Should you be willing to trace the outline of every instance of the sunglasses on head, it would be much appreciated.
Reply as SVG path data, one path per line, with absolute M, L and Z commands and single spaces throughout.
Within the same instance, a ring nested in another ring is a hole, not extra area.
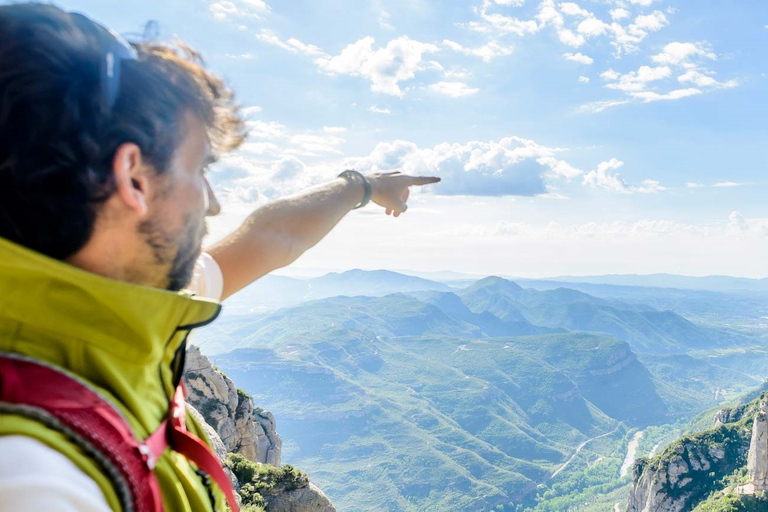
M 86 16 L 79 13 L 70 13 L 74 21 L 79 27 L 93 35 L 98 42 L 101 51 L 100 74 L 100 101 L 105 113 L 111 113 L 119 94 L 122 61 L 137 59 L 137 52 L 128 42 L 115 32 L 97 23 Z

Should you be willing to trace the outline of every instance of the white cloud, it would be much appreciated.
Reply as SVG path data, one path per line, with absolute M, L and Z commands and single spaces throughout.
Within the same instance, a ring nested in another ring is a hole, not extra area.
M 581 63 L 587 65 L 593 65 L 594 59 L 588 56 L 581 53 L 564 53 L 564 58 L 568 60 Z
M 306 167 L 304 163 L 295 156 L 286 156 L 275 162 L 273 166 L 273 173 L 271 177 L 272 180 L 281 181 L 291 180 L 294 179 L 303 173 Z
M 469 55 L 481 58 L 484 62 L 488 62 L 497 57 L 510 55 L 514 49 L 510 46 L 504 46 L 495 41 L 492 41 L 480 47 L 470 48 L 465 47 L 460 44 L 450 40 L 443 40 L 443 45 L 453 50 L 466 55 Z
M 586 40 L 583 35 L 574 33 L 571 29 L 562 29 L 558 31 L 558 36 L 561 42 L 566 45 L 577 48 L 585 44 Z
M 699 87 L 728 88 L 736 87 L 739 83 L 735 80 L 730 80 L 726 82 L 719 82 L 709 74 L 691 69 L 677 78 L 680 83 L 692 83 Z
M 545 147 L 529 140 L 518 137 L 508 137 L 496 142 L 471 141 L 465 144 L 442 143 L 432 148 L 420 148 L 414 143 L 400 140 L 390 143 L 379 143 L 368 157 L 349 159 L 343 166 L 360 170 L 382 171 L 397 170 L 412 174 L 433 175 L 442 177 L 444 181 L 434 187 L 434 193 L 443 195 L 503 196 L 511 195 L 534 196 L 548 193 L 547 183 L 573 180 L 584 172 L 556 156 L 562 149 Z
M 733 182 L 729 181 L 727 182 L 720 182 L 716 183 L 712 186 L 722 188 L 727 188 L 738 187 L 742 185 L 741 183 Z
M 272 121 L 251 120 L 246 122 L 246 126 L 249 132 L 249 137 L 252 138 L 271 139 L 284 137 L 286 134 L 286 127 L 280 123 Z
M 582 83 L 586 84 L 590 82 L 590 78 L 585 76 L 580 76 L 578 79 L 579 82 Z
M 609 82 L 606 87 L 629 93 L 636 93 L 644 90 L 650 82 L 661 80 L 670 77 L 672 73 L 670 68 L 665 66 L 652 67 L 648 66 L 641 66 L 638 71 L 634 71 L 624 74 L 619 74 L 612 70 L 609 70 L 601 74 L 602 78 Z
M 504 6 L 515 7 L 520 7 L 524 5 L 525 1 L 526 0 L 492 0 L 496 3 L 495 4 Z
M 221 0 L 209 4 L 209 10 L 213 17 L 218 20 L 227 20 L 232 19 L 236 20 L 249 17 L 254 18 L 259 18 L 264 14 L 269 11 L 268 5 L 264 2 L 260 0 Z
M 584 184 L 593 188 L 602 188 L 622 193 L 629 193 L 630 191 L 627 185 L 615 171 L 623 166 L 625 163 L 615 158 L 599 164 L 596 169 L 591 171 L 584 176 Z
M 655 11 L 648 15 L 643 15 L 637 16 L 633 25 L 637 29 L 653 32 L 660 30 L 669 24 L 669 21 L 663 13 L 659 11 Z
M 333 74 L 344 74 L 352 76 L 358 76 L 371 80 L 371 91 L 402 97 L 403 93 L 399 86 L 399 82 L 413 79 L 424 54 L 438 51 L 438 47 L 434 45 L 416 41 L 404 36 L 391 41 L 383 48 L 373 50 L 374 38 L 369 36 L 345 47 L 338 55 L 332 57 L 326 56 L 318 58 L 316 62 L 321 70 Z
M 729 228 L 734 231 L 750 231 L 750 226 L 746 219 L 737 211 L 733 211 L 729 216 Z
M 668 190 L 664 187 L 656 180 L 647 179 L 642 181 L 642 184 L 634 189 L 640 193 L 654 193 L 663 191 Z
M 457 97 L 472 95 L 478 92 L 481 89 L 471 87 L 462 82 L 452 82 L 442 81 L 437 83 L 436 83 L 429 86 L 429 90 L 437 93 L 456 98 Z
M 636 98 L 640 99 L 647 103 L 657 101 L 676 100 L 702 94 L 701 90 L 693 88 L 688 88 L 686 89 L 679 89 L 664 93 L 659 93 L 651 91 L 636 92 L 631 94 Z
M 306 44 L 294 38 L 289 38 L 288 40 L 284 41 L 277 36 L 273 31 L 267 29 L 263 29 L 258 33 L 256 34 L 256 38 L 263 42 L 277 46 L 292 53 L 301 54 L 311 56 L 321 56 L 325 55 L 316 45 Z
M 623 8 L 611 9 L 610 13 L 613 21 L 618 21 L 631 17 L 631 12 Z
M 687 182 L 686 185 L 687 188 L 701 188 L 705 186 L 701 183 L 695 182 Z
M 674 42 L 666 45 L 662 52 L 652 57 L 652 61 L 659 64 L 672 65 L 687 67 L 695 66 L 691 61 L 697 57 L 710 60 L 717 60 L 717 55 L 706 47 L 703 43 L 690 43 Z
M 565 14 L 570 16 L 574 16 L 591 17 L 592 15 L 590 12 L 582 8 L 578 4 L 571 2 L 564 2 L 559 4 L 560 10 Z
M 705 63 L 717 60 L 717 55 L 704 43 L 692 43 L 674 42 L 666 45 L 661 52 L 650 58 L 656 66 L 643 65 L 638 70 L 622 74 L 610 69 L 600 75 L 606 82 L 606 88 L 622 91 L 632 98 L 646 102 L 682 99 L 718 89 L 732 88 L 738 86 L 737 80 L 721 82 L 715 78 L 715 72 L 705 67 Z M 677 84 L 691 85 L 688 87 L 681 87 Z M 676 75 L 676 83 L 670 83 Z
M 257 113 L 261 112 L 262 108 L 259 106 L 248 106 L 250 107 L 245 107 L 241 109 L 241 113 L 247 118 L 252 116 Z
M 391 112 L 389 109 L 385 108 L 380 108 L 374 105 L 373 105 L 369 107 L 370 111 L 375 113 L 382 114 L 390 114 Z
M 337 147 L 345 142 L 343 138 L 333 135 L 298 134 L 289 138 L 288 142 L 291 147 L 285 151 L 289 153 L 310 156 L 316 156 L 324 154 L 342 154 L 342 151 Z
M 236 60 L 251 60 L 255 58 L 255 54 L 248 52 L 247 53 L 237 54 L 228 54 L 230 53 L 225 54 L 225 57 L 229 59 Z
M 590 17 L 580 22 L 577 28 L 578 33 L 588 37 L 594 37 L 606 34 L 610 26 L 602 21 L 594 17 Z
M 599 113 L 611 108 L 624 105 L 630 102 L 629 100 L 603 100 L 584 104 L 576 108 L 576 113 Z
M 638 5 L 646 7 L 659 0 L 629 0 L 630 5 L 631 4 Z
M 625 163 L 613 157 L 611 160 L 600 163 L 595 170 L 593 170 L 584 175 L 583 181 L 584 185 L 593 188 L 600 188 L 624 194 L 635 193 L 642 193 L 646 194 L 659 192 L 667 190 L 658 181 L 650 179 L 643 180 L 640 185 L 634 186 L 628 185 L 620 176 L 616 171 L 622 167 Z

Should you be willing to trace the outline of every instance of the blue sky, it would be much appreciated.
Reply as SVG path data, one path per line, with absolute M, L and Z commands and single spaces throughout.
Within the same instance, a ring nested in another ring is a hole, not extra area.
M 333 0 L 329 1 L 185 0 L 116 2 L 103 0 L 68 0 L 56 4 L 85 13 L 121 32 L 138 32 L 148 19 L 158 20 L 165 36 L 178 36 L 200 50 L 211 67 L 229 79 L 249 116 L 252 135 L 243 150 L 218 164 L 211 176 L 226 212 L 211 224 L 214 239 L 233 229 L 257 204 L 331 178 L 345 168 L 391 170 L 440 175 L 444 182 L 414 196 L 408 213 L 395 220 L 372 208 L 352 213 L 329 238 L 296 263 L 304 268 L 401 268 L 528 276 L 579 274 L 670 272 L 692 275 L 723 274 L 758 277 L 768 275 L 767 142 L 768 3 L 757 0 L 577 0 L 571 3 L 548 0 Z

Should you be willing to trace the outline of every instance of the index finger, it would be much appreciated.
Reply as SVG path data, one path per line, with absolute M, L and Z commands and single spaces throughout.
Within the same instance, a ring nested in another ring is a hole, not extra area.
M 436 183 L 441 181 L 441 178 L 437 177 L 425 177 L 410 177 L 410 185 L 422 186 L 425 185 Z

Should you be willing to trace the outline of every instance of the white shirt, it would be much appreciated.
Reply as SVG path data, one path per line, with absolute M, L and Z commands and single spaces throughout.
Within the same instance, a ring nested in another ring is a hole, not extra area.
M 97 484 L 64 455 L 33 438 L 18 435 L 0 436 L 0 509 L 4 511 L 45 512 L 111 512 L 109 505 Z M 223 275 L 217 262 L 207 253 L 202 253 L 196 264 L 192 280 L 187 289 L 200 296 L 220 300 L 223 292 Z

